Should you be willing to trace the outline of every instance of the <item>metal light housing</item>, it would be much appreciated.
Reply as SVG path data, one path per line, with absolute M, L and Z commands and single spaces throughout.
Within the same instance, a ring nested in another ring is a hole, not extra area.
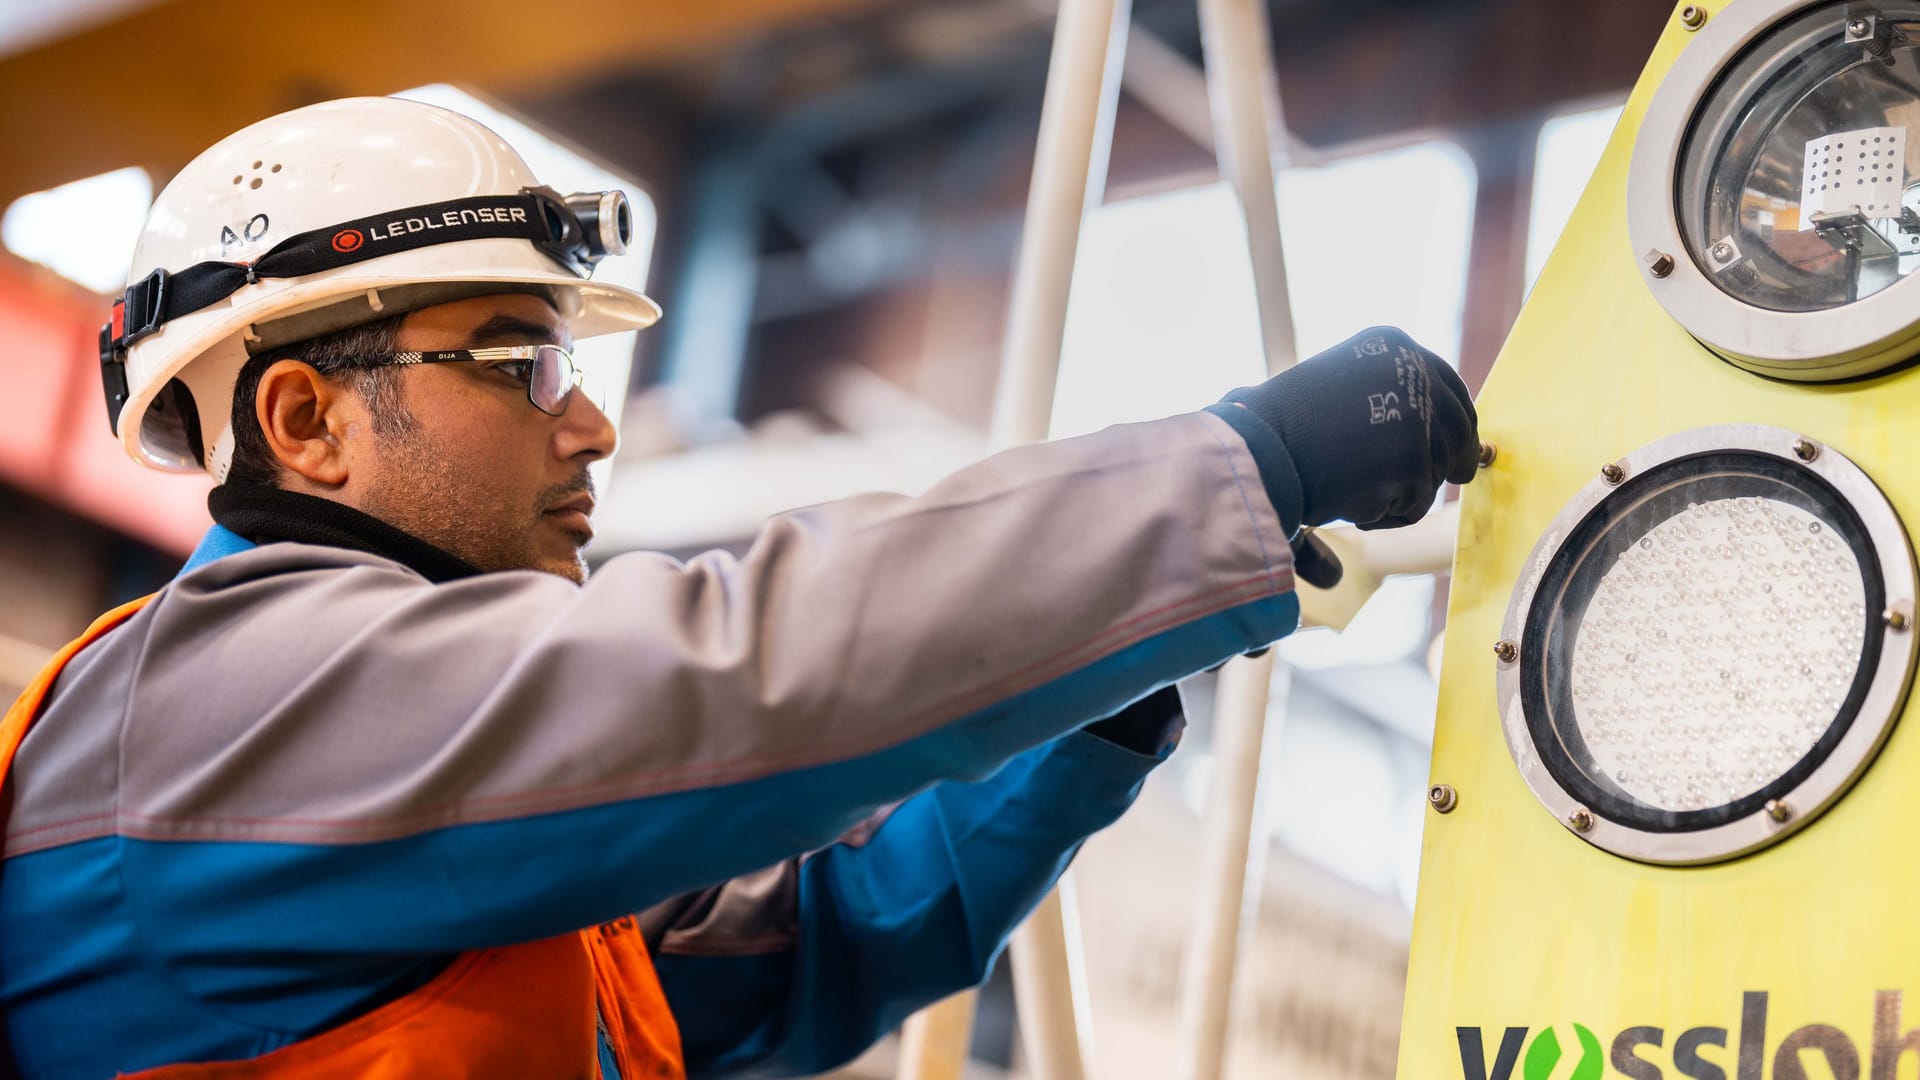
M 1827 381 L 1872 374 L 1920 354 L 1920 284 L 1910 280 L 1920 261 L 1920 2 L 1886 3 L 1873 8 L 1840 0 L 1742 0 L 1715 13 L 1679 57 L 1647 107 L 1629 171 L 1627 207 L 1630 238 L 1649 286 L 1667 312 L 1700 342 L 1738 366 L 1782 380 Z
M 1533 551 L 1510 602 L 1496 654 L 1498 701 L 1508 750 L 1536 798 L 1568 828 L 1596 846 L 1637 861 L 1671 864 L 1709 863 L 1755 850 L 1792 833 L 1834 802 L 1867 767 L 1901 714 L 1915 657 L 1913 556 L 1905 530 L 1889 503 L 1865 473 L 1840 453 L 1787 430 L 1749 425 L 1700 428 L 1658 440 L 1609 465 L 1554 520 Z

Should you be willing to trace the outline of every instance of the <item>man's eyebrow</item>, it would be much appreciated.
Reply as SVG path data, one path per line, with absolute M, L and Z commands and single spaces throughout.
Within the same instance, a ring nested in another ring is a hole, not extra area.
M 564 330 L 553 325 L 509 314 L 496 314 L 470 332 L 470 347 L 482 347 L 499 344 L 567 344 L 567 335 Z

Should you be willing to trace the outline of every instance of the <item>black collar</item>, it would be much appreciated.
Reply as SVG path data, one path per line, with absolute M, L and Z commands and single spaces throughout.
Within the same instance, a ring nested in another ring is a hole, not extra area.
M 407 566 L 436 584 L 482 573 L 480 569 L 455 556 L 385 522 L 339 502 L 264 485 L 226 484 L 213 488 L 208 497 L 208 507 L 216 523 L 254 543 L 285 541 L 346 548 L 386 557 Z

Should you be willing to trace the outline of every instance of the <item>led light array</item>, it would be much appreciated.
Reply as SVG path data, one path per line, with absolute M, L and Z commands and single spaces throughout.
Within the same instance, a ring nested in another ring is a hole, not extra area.
M 1769 784 L 1792 768 L 1830 727 L 1857 673 L 1865 629 L 1865 592 L 1859 559 L 1819 518 L 1797 506 L 1757 496 L 1692 503 L 1633 543 L 1604 574 L 1578 626 L 1570 671 L 1576 725 L 1593 761 L 1609 783 L 1648 805 L 1670 811 L 1698 810 L 1728 804 Z

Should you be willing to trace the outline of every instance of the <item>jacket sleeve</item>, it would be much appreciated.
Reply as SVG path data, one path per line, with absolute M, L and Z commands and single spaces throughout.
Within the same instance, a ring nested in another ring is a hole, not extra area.
M 112 834 L 144 938 L 183 985 L 245 1011 L 268 957 L 294 954 L 303 963 L 447 952 L 537 938 L 604 921 L 828 845 L 877 809 L 946 782 L 985 782 L 1016 758 L 1183 676 L 1283 636 L 1297 621 L 1286 535 L 1245 441 L 1220 417 L 1197 413 L 996 455 L 913 498 L 870 495 L 775 518 L 743 558 L 707 555 L 685 564 L 645 553 L 611 559 L 584 587 L 538 572 L 498 573 L 432 586 L 389 561 L 337 550 L 277 544 L 217 561 L 181 578 L 120 632 L 129 684 L 110 806 L 86 806 L 86 784 L 35 796 L 74 815 L 38 823 L 10 852 Z M 914 815 L 955 814 L 950 787 L 914 804 Z M 1065 745 L 1029 760 L 1031 768 L 1071 758 Z
M 1013 930 L 1059 876 L 1087 836 L 1111 823 L 1131 804 L 1148 772 L 1169 753 L 1182 725 L 1178 697 L 1170 687 L 1129 708 L 1158 733 L 1152 753 L 1082 730 L 1018 756 L 991 779 L 976 783 L 943 783 L 875 816 L 832 846 L 740 880 L 677 899 L 642 916 L 663 987 L 676 1014 L 691 1076 L 797 1075 L 824 1072 L 850 1060 L 921 1007 L 984 980 Z

